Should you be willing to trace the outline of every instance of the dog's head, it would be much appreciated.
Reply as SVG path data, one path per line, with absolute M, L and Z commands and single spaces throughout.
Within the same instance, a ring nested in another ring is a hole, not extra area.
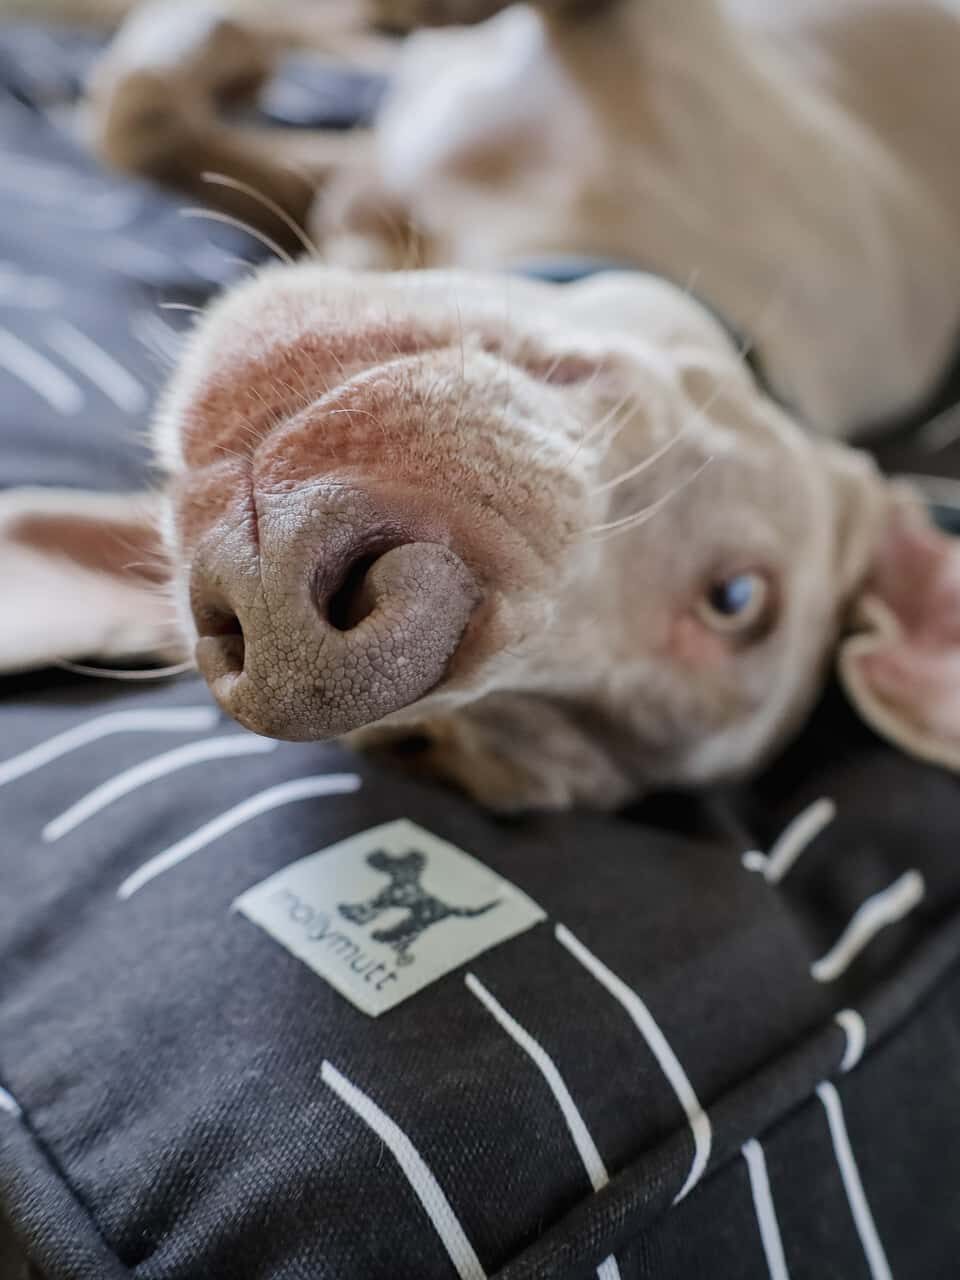
M 392 855 L 384 851 L 377 851 L 367 857 L 366 861 L 371 868 L 409 880 L 416 878 L 423 869 L 426 863 L 425 856 L 417 851 L 411 851 L 398 855 Z
M 809 709 L 846 620 L 871 591 L 885 602 L 886 640 L 848 653 L 848 681 L 875 721 L 909 721 L 915 737 L 926 733 L 937 680 L 919 692 L 910 661 L 929 673 L 960 607 L 953 550 L 859 453 L 810 438 L 759 390 L 727 335 L 699 305 L 661 281 L 614 274 L 563 288 L 504 278 L 435 273 L 368 277 L 302 264 L 268 270 L 215 305 L 198 327 L 157 420 L 157 449 L 167 476 L 162 520 L 181 628 L 216 699 L 256 733 L 306 741 L 358 731 L 387 746 L 416 738 L 430 762 L 494 807 L 618 803 L 646 784 L 693 783 L 746 772 L 772 752 Z M 952 750 L 960 725 L 938 706 L 935 751 Z

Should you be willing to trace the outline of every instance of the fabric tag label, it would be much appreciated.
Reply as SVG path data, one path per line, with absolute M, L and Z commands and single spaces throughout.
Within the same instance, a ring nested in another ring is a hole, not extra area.
M 518 934 L 545 918 L 545 913 L 530 898 L 467 853 L 408 820 L 401 819 L 375 827 L 294 862 L 242 894 L 232 905 L 327 981 L 364 1013 L 377 1017 L 468 960 Z

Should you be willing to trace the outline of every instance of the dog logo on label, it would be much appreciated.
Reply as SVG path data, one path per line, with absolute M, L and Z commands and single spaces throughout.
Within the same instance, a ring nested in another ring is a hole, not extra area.
M 379 1016 L 474 958 L 531 928 L 546 918 L 543 909 L 522 891 L 473 856 L 408 819 L 396 819 L 355 834 L 293 862 L 243 892 L 234 907 L 369 1016 Z
M 366 857 L 367 866 L 388 876 L 388 884 L 376 894 L 361 902 L 339 904 L 337 909 L 342 917 L 354 924 L 364 926 L 373 922 L 390 909 L 401 908 L 407 912 L 407 917 L 391 927 L 373 931 L 372 938 L 389 946 L 396 952 L 398 964 L 409 964 L 415 960 L 409 949 L 432 925 L 449 918 L 470 919 L 484 915 L 501 904 L 498 898 L 476 907 L 452 906 L 423 888 L 421 878 L 428 861 L 424 854 L 414 849 L 392 857 L 386 850 L 377 850 Z

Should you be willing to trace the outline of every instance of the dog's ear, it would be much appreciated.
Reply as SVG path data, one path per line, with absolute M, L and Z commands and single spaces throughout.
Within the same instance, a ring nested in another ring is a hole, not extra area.
M 414 773 L 451 782 L 489 810 L 505 815 L 582 807 L 609 811 L 638 796 L 639 781 L 624 772 L 603 748 L 602 733 L 594 733 L 569 710 L 540 697 L 515 694 L 492 694 L 445 717 L 410 726 L 377 726 L 350 734 L 350 742 Z
M 164 586 L 167 575 L 157 525 L 157 502 L 149 495 L 107 495 L 68 490 L 18 489 L 0 493 L 0 673 L 40 667 L 58 660 L 155 658 L 171 661 L 183 656 Z
M 904 488 L 891 486 L 884 520 L 865 580 L 854 602 L 852 621 L 855 630 L 840 647 L 839 668 L 844 687 L 864 718 L 878 732 L 920 758 L 960 771 L 960 541 L 936 530 L 919 500 Z

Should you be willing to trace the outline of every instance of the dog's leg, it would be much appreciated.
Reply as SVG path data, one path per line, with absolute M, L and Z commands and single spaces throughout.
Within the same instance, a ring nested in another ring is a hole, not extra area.
M 418 27 L 474 24 L 488 20 L 517 0 L 371 0 L 370 8 L 373 19 L 380 27 L 405 33 Z M 589 17 L 592 12 L 609 6 L 610 0 L 532 0 L 533 6 L 551 14 L 574 17 Z
M 327 135 L 230 125 L 221 118 L 220 109 L 253 98 L 271 72 L 278 47 L 263 33 L 212 8 L 198 9 L 172 1 L 137 11 L 119 34 L 92 79 L 90 99 L 94 144 L 101 156 L 115 167 L 164 182 L 260 229 L 288 251 L 303 248 L 303 229 L 316 192 L 334 170 L 363 166 L 369 149 L 366 132 Z
M 270 73 L 279 44 L 254 26 L 244 25 L 214 9 L 193 10 L 173 0 L 137 12 L 117 38 L 94 77 L 91 92 L 95 145 L 105 160 L 116 167 L 163 182 L 257 229 L 288 253 L 316 247 L 330 259 L 350 267 L 390 269 L 424 264 L 429 257 L 425 240 L 413 231 L 407 210 L 384 190 L 378 176 L 371 131 L 335 131 L 282 130 L 226 123 L 219 108 L 254 96 Z
M 370 923 L 391 906 L 390 900 L 383 895 L 365 902 L 355 903 L 344 903 L 338 904 L 338 909 L 341 915 L 354 924 L 363 925 Z
M 395 951 L 397 958 L 397 963 L 405 965 L 412 962 L 413 958 L 408 952 L 423 931 L 423 927 L 409 917 L 392 927 L 375 931 L 371 935 L 373 939 L 390 947 Z

